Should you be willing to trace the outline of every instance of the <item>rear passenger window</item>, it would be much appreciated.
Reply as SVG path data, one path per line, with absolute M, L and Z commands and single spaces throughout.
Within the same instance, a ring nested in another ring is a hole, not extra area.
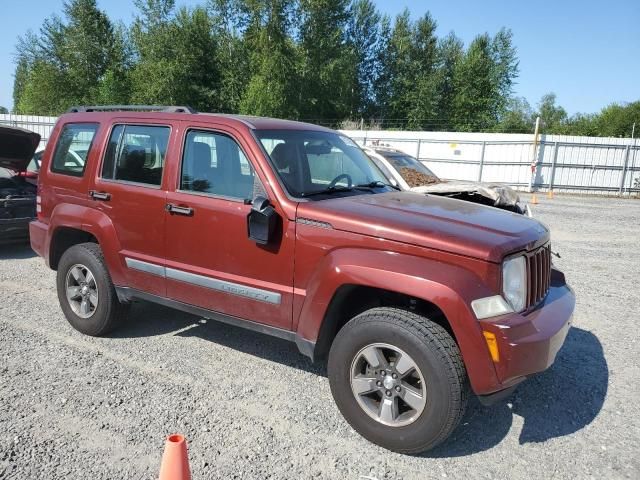
M 251 199 L 259 195 L 265 195 L 264 190 L 250 163 L 236 142 L 226 135 L 199 131 L 188 131 L 182 165 L 180 190 L 207 193 L 214 195 L 242 199 Z
M 60 135 L 55 149 L 51 167 L 52 172 L 76 176 L 82 176 L 85 169 L 86 159 L 96 132 L 98 128 L 98 124 L 68 124 L 64 126 Z
M 112 131 L 108 144 L 102 171 L 102 178 L 159 186 L 161 182 L 170 131 L 169 127 L 155 126 L 117 125 Z

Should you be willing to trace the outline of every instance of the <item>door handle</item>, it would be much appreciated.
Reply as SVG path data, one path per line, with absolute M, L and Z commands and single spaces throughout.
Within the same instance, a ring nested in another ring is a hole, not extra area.
M 106 192 L 99 192 L 94 190 L 90 190 L 89 195 L 92 199 L 96 200 L 109 201 L 111 197 L 111 194 Z
M 187 216 L 192 216 L 194 212 L 193 208 L 189 207 L 179 206 L 170 203 L 165 206 L 166 211 L 172 214 L 175 214 Z

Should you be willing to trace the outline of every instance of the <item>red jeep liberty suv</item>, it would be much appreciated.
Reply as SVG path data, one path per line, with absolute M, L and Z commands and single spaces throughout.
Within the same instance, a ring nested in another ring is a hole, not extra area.
M 562 273 L 552 267 L 549 230 L 535 219 L 464 201 L 395 190 L 364 152 L 350 139 L 335 131 L 310 124 L 265 118 L 197 113 L 186 107 L 131 107 L 77 107 L 59 118 L 43 156 L 38 186 L 37 220 L 30 224 L 31 246 L 57 274 L 57 290 L 62 310 L 73 327 L 88 335 L 105 335 L 124 319 L 131 300 L 141 299 L 293 341 L 304 355 L 327 362 L 328 378 L 337 406 L 352 427 L 369 440 L 394 451 L 417 454 L 446 440 L 462 417 L 470 388 L 486 404 L 506 396 L 525 378 L 550 367 L 567 334 L 576 300 Z

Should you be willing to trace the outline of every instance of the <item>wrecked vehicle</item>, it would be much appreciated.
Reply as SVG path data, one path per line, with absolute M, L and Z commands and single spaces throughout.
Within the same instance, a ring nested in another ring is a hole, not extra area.
M 383 172 L 390 182 L 405 191 L 411 191 L 449 197 L 495 207 L 521 214 L 527 214 L 531 216 L 528 206 L 521 203 L 517 192 L 507 185 L 496 183 L 476 182 L 441 179 L 419 160 L 397 149 L 375 146 L 377 147 L 362 147 L 366 153 Z
M 29 164 L 33 162 L 34 153 L 40 142 L 40 135 L 30 131 L 14 127 L 0 126 L 0 243 L 28 240 L 29 236 L 29 224 L 36 216 L 36 192 L 37 188 L 28 169 Z

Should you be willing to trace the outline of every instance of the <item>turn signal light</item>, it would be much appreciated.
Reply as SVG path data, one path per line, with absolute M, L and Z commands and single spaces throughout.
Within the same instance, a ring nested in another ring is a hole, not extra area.
M 498 345 L 496 337 L 494 333 L 483 331 L 483 334 L 493 361 L 495 363 L 499 363 L 499 354 Z

